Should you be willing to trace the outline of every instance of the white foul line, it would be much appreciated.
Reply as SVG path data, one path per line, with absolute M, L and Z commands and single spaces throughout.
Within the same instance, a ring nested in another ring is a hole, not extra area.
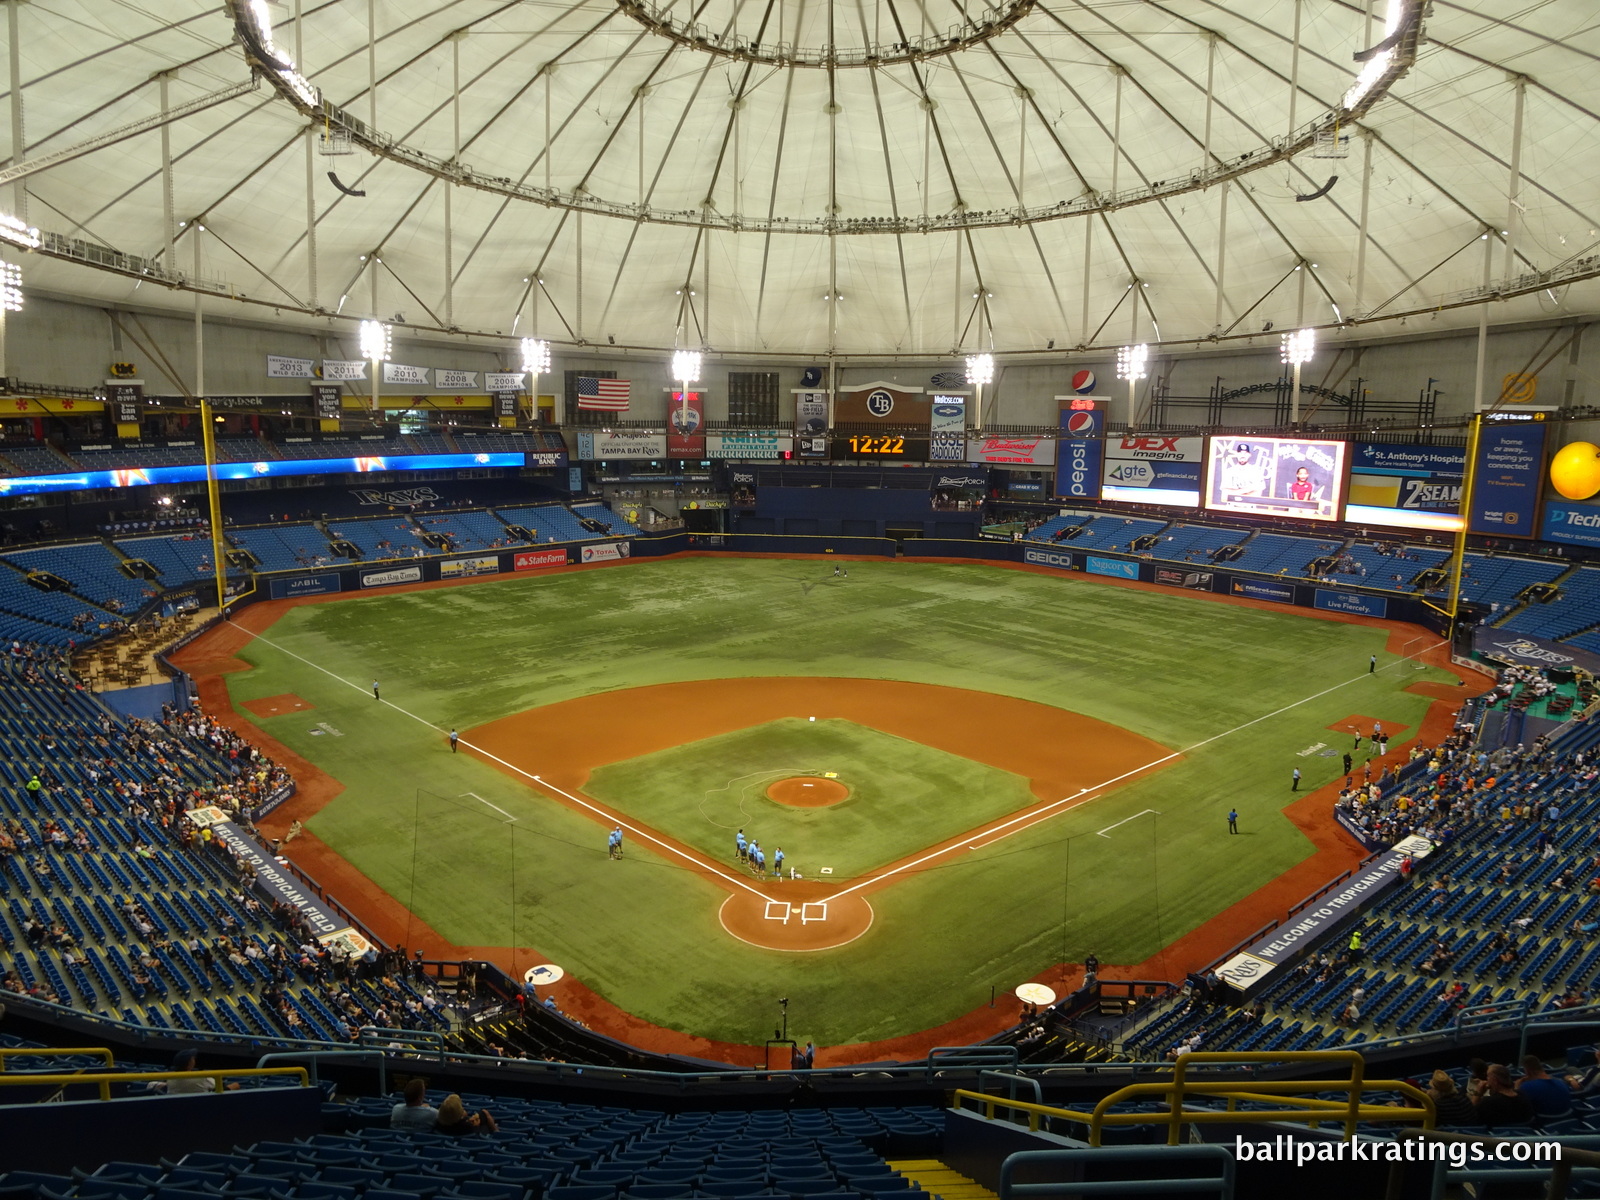
M 935 851 L 860 882 L 829 897 L 824 904 L 957 850 L 985 847 L 1040 822 L 1043 817 L 1091 792 L 1098 792 L 1117 783 L 1320 698 L 1369 677 L 1371 672 L 1364 673 L 1147 763 L 1046 806 L 1031 810 L 977 836 L 989 839 L 976 846 L 977 837 Z M 613 820 L 633 834 L 765 900 L 767 895 L 706 861 L 689 855 L 580 798 L 469 742 L 463 742 L 471 749 L 608 820 Z M 252 631 L 243 632 L 363 693 L 368 690 Z M 1385 672 L 1448 642 L 1441 640 L 1379 669 Z M 384 699 L 384 704 L 438 732 L 444 732 L 430 722 Z
M 727 874 L 708 861 L 684 852 L 620 818 L 584 800 L 462 738 L 461 743 L 481 755 L 600 816 L 608 822 L 613 822 L 642 839 L 717 876 L 725 881 L 765 900 L 766 894 L 748 885 L 741 879 Z M 262 641 L 280 651 L 363 693 L 368 690 L 252 631 L 246 630 L 254 639 Z M 444 732 L 431 722 L 387 700 L 379 702 L 438 732 Z
M 507 823 L 513 823 L 518 819 L 498 806 L 488 801 L 474 792 L 467 792 L 461 794 L 477 799 L 482 803 L 498 812 L 507 819 Z
M 1039 823 L 1046 815 L 1083 798 L 1087 793 L 1100 791 L 1142 772 L 1169 762 L 1206 745 L 1270 719 L 1369 677 L 1370 671 L 1364 673 L 1244 723 L 1152 761 L 1041 808 L 1033 809 L 998 826 L 984 831 L 973 838 L 940 849 L 866 879 L 828 898 L 834 900 L 955 851 L 985 847 Z M 1446 642 L 1442 640 L 1413 655 L 1382 667 L 1384 672 Z M 974 845 L 981 837 L 981 846 Z
M 1109 831 L 1147 814 L 1161 815 L 1158 810 L 1146 809 L 1123 820 L 1115 823 L 1098 832 L 1096 836 L 1108 837 Z

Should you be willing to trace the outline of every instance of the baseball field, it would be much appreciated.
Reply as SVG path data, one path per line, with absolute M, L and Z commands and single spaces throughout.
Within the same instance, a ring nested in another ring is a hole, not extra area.
M 777 1023 L 777 998 L 789 998 L 790 1034 L 828 1046 L 881 1042 L 947 1026 L 1030 978 L 1067 986 L 1072 964 L 1093 950 L 1114 977 L 1170 977 L 1206 922 L 1299 867 L 1315 886 L 1356 853 L 1306 795 L 1340 777 L 1353 725 L 1384 724 L 1396 762 L 1451 674 L 1402 659 L 1422 631 L 1040 571 L 901 561 L 851 562 L 845 579 L 825 560 L 682 557 L 391 593 L 256 605 L 185 656 L 226 683 L 228 701 L 268 739 L 321 773 L 272 823 L 305 817 L 308 847 L 357 869 L 334 893 L 358 911 L 368 903 L 409 946 L 443 944 L 493 957 L 516 972 L 549 961 L 570 973 L 556 998 L 605 1028 L 600 1010 L 576 1001 L 595 994 L 624 1036 L 646 1024 L 718 1044 L 760 1045 Z M 737 860 L 739 830 L 763 848 L 765 876 Z M 607 854 L 611 829 L 623 829 L 621 858 Z M 784 879 L 772 877 L 775 848 L 785 851 Z

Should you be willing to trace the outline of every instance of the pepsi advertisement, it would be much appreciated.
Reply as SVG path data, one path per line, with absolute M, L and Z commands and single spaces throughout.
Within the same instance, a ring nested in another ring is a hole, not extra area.
M 1059 417 L 1063 435 L 1058 448 L 1057 497 L 1073 499 L 1099 499 L 1105 412 L 1092 400 L 1074 400 L 1073 407 L 1061 409 Z
M 520 452 L 497 452 L 493 453 L 384 456 L 330 459 L 217 463 L 215 469 L 218 480 L 227 480 L 333 474 L 524 466 L 526 456 Z M 203 481 L 207 476 L 204 464 L 92 471 L 32 477 L 0 478 L 0 497 L 106 488 L 121 488 Z
M 1481 428 L 1476 465 L 1476 476 L 1469 527 L 1472 533 L 1531 538 L 1538 536 L 1537 516 L 1540 497 L 1542 493 L 1546 426 L 1536 421 L 1505 423 L 1486 420 Z

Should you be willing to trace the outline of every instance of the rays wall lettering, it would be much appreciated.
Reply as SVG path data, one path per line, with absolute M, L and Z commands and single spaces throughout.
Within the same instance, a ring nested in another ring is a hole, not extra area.
M 1528 640 L 1519 639 L 1511 642 L 1491 642 L 1493 647 L 1506 653 L 1520 657 L 1556 664 L 1567 664 L 1575 661 L 1573 657 L 1556 653 Z

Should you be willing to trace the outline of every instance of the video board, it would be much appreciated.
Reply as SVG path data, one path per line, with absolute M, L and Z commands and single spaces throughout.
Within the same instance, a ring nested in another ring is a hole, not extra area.
M 1332 522 L 1339 519 L 1344 492 L 1347 444 L 1343 441 L 1247 436 L 1210 437 L 1207 448 L 1207 473 L 1203 507 L 1213 511 Z

